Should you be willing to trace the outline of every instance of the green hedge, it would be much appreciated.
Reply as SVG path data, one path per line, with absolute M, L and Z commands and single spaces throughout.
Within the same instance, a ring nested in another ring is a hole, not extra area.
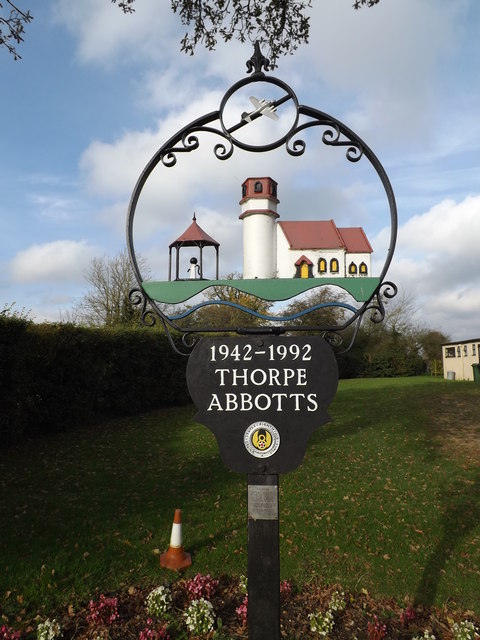
M 81 328 L 64 324 L 36 324 L 20 319 L 0 317 L 0 381 L 2 392 L 0 424 L 0 443 L 12 442 L 22 436 L 73 429 L 75 426 L 111 417 L 129 415 L 170 405 L 184 404 L 190 401 L 186 385 L 185 372 L 187 359 L 175 354 L 165 336 L 157 331 L 144 329 L 113 330 Z

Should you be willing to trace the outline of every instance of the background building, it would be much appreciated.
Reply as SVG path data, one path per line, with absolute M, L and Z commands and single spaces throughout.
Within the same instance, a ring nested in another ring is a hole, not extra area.
M 442 345 L 442 349 L 444 378 L 448 379 L 463 380 L 474 380 L 474 370 L 472 366 L 480 363 L 480 339 L 473 339 L 460 342 L 453 342 Z

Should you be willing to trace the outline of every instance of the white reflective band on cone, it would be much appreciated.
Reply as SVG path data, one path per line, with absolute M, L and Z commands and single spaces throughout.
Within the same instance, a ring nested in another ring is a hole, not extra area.
M 174 523 L 172 526 L 172 528 L 170 544 L 171 547 L 181 547 L 182 545 L 182 526 L 180 522 L 180 524 Z

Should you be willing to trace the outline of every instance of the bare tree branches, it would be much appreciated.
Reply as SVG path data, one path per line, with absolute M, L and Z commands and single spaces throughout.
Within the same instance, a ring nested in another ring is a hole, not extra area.
M 15 60 L 21 59 L 21 55 L 17 51 L 16 46 L 23 42 L 23 35 L 25 32 L 24 26 L 32 21 L 33 17 L 29 11 L 24 12 L 16 6 L 9 0 L 5 0 L 8 6 L 4 8 L 4 3 L 0 1 L 0 46 L 4 46 L 13 55 Z

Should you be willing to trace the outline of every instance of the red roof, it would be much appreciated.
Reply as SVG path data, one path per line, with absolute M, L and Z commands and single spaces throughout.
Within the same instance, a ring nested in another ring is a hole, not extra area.
M 303 263 L 305 263 L 308 265 L 313 265 L 312 261 L 309 259 L 304 255 L 303 255 L 295 262 L 295 266 L 299 266 Z
M 197 224 L 195 215 L 194 214 L 193 221 L 187 229 L 173 242 L 168 246 L 172 247 L 177 245 L 186 246 L 219 246 L 219 243 L 210 236 Z
M 343 241 L 333 220 L 327 221 L 284 221 L 278 222 L 282 229 L 289 244 L 291 249 L 317 249 L 338 248 L 343 247 Z
M 337 228 L 333 220 L 326 221 L 279 221 L 278 223 L 282 229 L 291 249 L 332 249 L 345 248 L 348 253 L 371 253 L 373 250 L 362 228 Z
M 345 247 L 348 253 L 372 253 L 373 250 L 362 227 L 346 227 L 337 229 L 343 238 Z

